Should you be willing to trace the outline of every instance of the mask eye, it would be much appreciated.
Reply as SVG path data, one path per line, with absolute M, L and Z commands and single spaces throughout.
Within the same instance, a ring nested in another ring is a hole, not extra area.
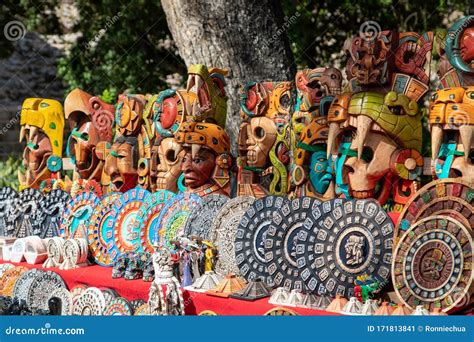
M 363 148 L 362 157 L 360 158 L 366 162 L 366 163 L 370 163 L 373 159 L 374 154 L 373 150 L 369 147 L 368 148 L 367 146 Z
M 474 100 L 474 91 L 470 91 L 466 93 L 466 96 L 470 99 Z
M 254 129 L 254 134 L 257 138 L 262 139 L 265 137 L 265 130 L 261 127 L 259 126 Z
M 175 162 L 177 158 L 175 151 L 171 149 L 166 152 L 166 158 L 168 162 Z

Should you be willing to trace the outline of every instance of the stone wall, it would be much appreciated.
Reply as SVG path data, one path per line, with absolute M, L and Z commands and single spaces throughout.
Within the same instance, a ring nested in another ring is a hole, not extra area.
M 5 159 L 11 154 L 21 154 L 22 146 L 18 143 L 20 114 L 21 104 L 26 97 L 35 97 L 56 99 L 62 102 L 64 97 L 65 86 L 57 76 L 57 61 L 64 51 L 59 48 L 55 47 L 43 37 L 35 33 L 29 32 L 21 39 L 15 42 L 15 48 L 10 58 L 0 59 L 0 159 Z

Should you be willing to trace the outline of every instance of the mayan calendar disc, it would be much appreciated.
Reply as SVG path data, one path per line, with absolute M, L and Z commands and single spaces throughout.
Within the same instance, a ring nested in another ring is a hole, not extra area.
M 470 302 L 470 298 L 473 290 L 473 232 L 454 219 L 444 216 L 431 216 L 421 220 L 413 225 L 401 238 L 395 250 L 392 268 L 392 279 L 397 296 L 407 305 L 413 309 L 418 305 L 422 305 L 430 311 L 437 307 L 441 307 L 443 311 L 448 312 L 451 308 L 467 306 Z
M 103 294 L 100 289 L 93 287 L 89 287 L 74 301 L 73 308 L 73 315 L 89 316 L 93 316 L 102 315 L 104 310 L 106 306 L 106 302 Z
M 13 264 L 7 263 L 3 263 L 5 264 L 0 264 L 0 279 L 6 271 L 15 267 Z
M 193 193 L 185 192 L 177 195 L 168 201 L 168 203 L 164 206 L 158 219 L 158 225 L 159 229 L 158 236 L 154 236 L 153 245 L 162 245 L 167 248 L 171 249 L 172 245 L 171 242 L 178 237 L 183 235 L 186 221 L 194 207 L 201 201 L 201 197 Z
M 48 301 L 52 298 L 59 298 L 61 302 L 61 315 L 72 315 L 73 304 L 72 297 L 71 293 L 65 288 L 63 287 L 59 287 L 51 292 L 49 296 Z
M 59 235 L 60 225 L 61 218 L 64 211 L 71 198 L 69 194 L 65 191 L 60 189 L 54 189 L 46 195 L 40 203 L 39 211 L 37 217 L 38 220 L 41 226 L 40 238 L 48 238 Z
M 65 282 L 60 275 L 52 271 L 46 271 L 40 273 L 33 281 L 30 286 L 26 298 L 28 306 L 32 309 L 37 309 L 48 310 L 48 300 L 51 293 L 58 288 L 66 288 Z
M 130 302 L 126 299 L 122 297 L 119 297 L 112 299 L 106 306 L 104 310 L 103 315 L 110 316 L 129 316 L 133 315 L 133 308 Z
M 377 202 L 370 200 L 355 200 L 345 201 L 342 205 L 333 200 L 323 203 L 322 208 L 331 205 L 330 211 L 323 209 L 321 218 L 310 228 L 308 224 L 301 230 L 298 236 L 297 254 L 301 277 L 310 291 L 320 294 L 327 294 L 333 297 L 337 294 L 347 297 L 352 297 L 355 279 L 359 276 L 371 276 L 374 280 L 379 281 L 381 286 L 389 281 L 391 263 L 394 226 L 390 218 Z
M 142 188 L 137 187 L 122 194 L 120 198 L 115 203 L 111 213 L 112 221 L 114 225 L 113 236 L 114 244 L 111 244 L 108 252 L 111 260 L 115 260 L 118 255 L 122 253 L 142 250 L 140 240 L 140 232 L 135 223 L 140 207 L 151 194 L 150 192 Z
M 114 220 L 111 214 L 115 201 L 119 199 L 122 194 L 115 192 L 105 195 L 94 209 L 89 221 L 87 238 L 89 245 L 89 249 L 96 262 L 100 265 L 105 266 L 111 266 L 113 262 L 107 250 L 111 249 L 114 242 Z
M 255 198 L 246 196 L 240 196 L 230 200 L 223 206 L 214 219 L 210 235 L 210 239 L 218 250 L 219 257 L 216 264 L 216 272 L 220 274 L 226 275 L 231 273 L 235 274 L 239 274 L 239 269 L 236 262 L 234 244 L 238 227 L 242 217 L 255 200 Z
M 28 188 L 21 191 L 18 197 L 14 199 L 13 208 L 10 214 L 9 221 L 14 222 L 14 231 L 13 235 L 19 238 L 34 235 L 40 235 L 41 231 L 41 226 L 37 220 L 37 216 L 39 212 L 40 203 L 43 199 L 43 195 L 37 189 Z
M 81 192 L 70 200 L 63 214 L 60 225 L 60 236 L 67 238 L 87 238 L 87 230 L 88 222 L 93 211 L 99 202 L 99 198 L 92 192 Z
M 7 223 L 8 225 L 7 219 L 11 211 L 14 200 L 18 195 L 16 191 L 10 187 L 2 187 L 0 190 L 0 236 L 8 236 L 7 231 L 12 229 L 7 229 Z
M 43 272 L 42 270 L 36 269 L 31 269 L 21 274 L 19 278 L 17 279 L 13 289 L 13 297 L 16 298 L 21 301 L 21 300 L 26 301 L 28 292 L 31 285 L 33 281 L 39 274 Z
M 158 190 L 158 191 L 149 196 L 140 207 L 136 219 L 136 228 L 140 233 L 140 238 L 142 249 L 147 252 L 154 253 L 153 242 L 156 235 L 157 237 L 159 228 L 158 221 L 161 211 L 168 201 L 172 199 L 175 195 L 173 192 L 165 190 Z
M 84 284 L 79 284 L 75 286 L 70 290 L 73 302 L 82 295 L 82 294 L 88 287 Z
M 458 178 L 454 179 L 443 179 L 434 181 L 429 183 L 416 192 L 412 198 L 406 204 L 398 220 L 395 231 L 395 240 L 399 239 L 410 227 L 420 219 L 428 216 L 437 215 L 443 215 L 453 217 L 464 224 L 469 223 L 466 227 L 474 228 L 474 188 L 469 183 Z
M 16 266 L 16 267 L 9 269 L 5 271 L 0 279 L 0 295 L 5 296 L 12 296 L 15 283 L 22 273 L 23 273 L 29 270 L 27 268 L 23 266 Z
M 311 197 L 301 197 L 292 200 L 284 204 L 280 209 L 276 210 L 267 231 L 265 242 L 265 259 L 267 263 L 267 271 L 272 280 L 272 287 L 284 287 L 288 290 L 295 289 L 303 290 L 303 285 L 297 263 L 297 257 L 296 252 L 298 232 L 305 226 L 313 226 L 321 215 L 319 206 L 321 202 Z
M 203 197 L 202 201 L 192 210 L 187 220 L 184 232 L 185 237 L 198 236 L 204 240 L 208 240 L 213 221 L 217 214 L 224 204 L 228 202 L 229 198 L 226 196 L 218 194 L 214 194 Z
M 235 259 L 240 271 L 240 275 L 249 281 L 259 278 L 264 279 L 269 286 L 273 286 L 272 278 L 270 278 L 266 269 L 267 264 L 265 258 L 265 240 L 267 235 L 267 231 L 271 223 L 275 211 L 281 209 L 282 206 L 288 202 L 287 198 L 275 196 L 266 196 L 255 201 L 247 210 L 243 216 L 237 229 L 234 247 L 235 249 Z

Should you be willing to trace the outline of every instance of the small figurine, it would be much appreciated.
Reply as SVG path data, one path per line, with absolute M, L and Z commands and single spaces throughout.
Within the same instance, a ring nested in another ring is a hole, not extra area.
M 125 273 L 127 268 L 129 257 L 127 253 L 122 253 L 124 254 L 119 255 L 115 261 L 114 264 L 112 271 L 112 278 L 121 278 L 125 276 Z
M 146 258 L 145 254 L 141 252 L 132 252 L 128 253 L 128 261 L 124 276 L 125 279 L 130 280 L 139 279 L 143 277 L 144 266 Z

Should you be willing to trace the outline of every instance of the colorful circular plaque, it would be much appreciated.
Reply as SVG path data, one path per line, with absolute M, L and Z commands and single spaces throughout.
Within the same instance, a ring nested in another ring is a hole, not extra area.
M 186 223 L 186 221 L 194 207 L 200 203 L 201 197 L 193 193 L 185 192 L 177 195 L 168 201 L 168 203 L 164 206 L 158 219 L 158 226 L 159 228 L 158 235 L 153 238 L 153 245 L 161 245 L 172 250 L 172 241 L 178 237 L 183 236 Z
M 467 306 L 470 302 L 473 289 L 473 232 L 452 218 L 444 216 L 431 216 L 421 220 L 413 225 L 401 238 L 395 250 L 392 266 L 392 279 L 397 296 L 408 306 L 413 309 L 418 305 L 422 305 L 431 311 L 439 306 L 445 313 L 453 308 Z
M 265 243 L 265 259 L 267 263 L 267 271 L 272 280 L 273 287 L 283 287 L 289 290 L 294 289 L 303 290 L 303 284 L 297 262 L 297 242 L 298 233 L 305 227 L 313 227 L 321 216 L 320 201 L 310 197 L 301 197 L 292 200 L 284 204 L 280 209 L 276 210 L 272 218 L 272 221 L 268 228 Z
M 381 287 L 387 283 L 389 279 L 392 256 L 393 232 L 394 228 L 390 218 L 377 202 L 370 200 L 354 200 L 346 201 L 342 204 L 333 200 L 321 204 L 322 216 L 313 226 L 305 225 L 298 235 L 298 243 L 296 247 L 297 261 L 301 273 L 301 277 L 309 291 L 323 295 L 327 294 L 333 297 L 338 294 L 347 297 L 352 297 L 355 280 L 359 277 L 369 276 Z M 329 207 L 330 211 L 322 208 Z
M 235 259 L 240 271 L 240 275 L 249 281 L 259 278 L 264 279 L 269 286 L 273 286 L 272 279 L 268 274 L 266 267 L 267 265 L 265 257 L 265 240 L 267 235 L 267 231 L 272 221 L 274 213 L 281 208 L 284 204 L 288 202 L 287 198 L 276 196 L 267 196 L 255 201 L 246 211 L 241 220 L 237 230 L 234 247 L 235 249 Z
M 133 308 L 130 302 L 126 299 L 122 297 L 116 297 L 118 298 L 113 298 L 106 306 L 104 310 L 103 315 L 110 316 L 131 316 L 133 313 Z
M 419 220 L 426 217 L 436 215 L 443 215 L 452 217 L 464 224 L 468 223 L 467 228 L 474 227 L 474 188 L 469 183 L 458 178 L 449 178 L 434 181 L 427 184 L 414 194 L 406 204 L 398 220 L 395 230 L 394 236 L 396 241 L 415 223 Z
M 92 192 L 81 192 L 71 199 L 67 205 L 62 217 L 60 225 L 60 236 L 67 238 L 87 238 L 87 229 L 88 223 L 94 209 L 99 202 L 99 198 Z
M 89 221 L 87 238 L 91 254 L 99 265 L 106 266 L 111 266 L 114 260 L 108 252 L 114 243 L 114 222 L 113 217 L 111 214 L 115 201 L 119 199 L 122 193 L 113 192 L 103 197 L 94 209 Z
M 153 253 L 154 249 L 153 245 L 154 237 L 158 235 L 159 226 L 158 225 L 158 221 L 161 211 L 168 201 L 172 199 L 175 195 L 173 192 L 165 190 L 158 190 L 158 191 L 149 196 L 142 205 L 141 205 L 137 214 L 136 223 L 137 227 L 136 228 L 140 233 L 140 240 L 143 251 Z
M 187 220 L 184 232 L 185 237 L 197 236 L 205 240 L 209 240 L 209 234 L 212 226 L 212 222 L 223 205 L 229 201 L 229 197 L 218 194 L 211 194 L 203 197 L 201 202 L 195 207 L 193 209 Z
M 141 206 L 144 202 L 151 194 L 150 192 L 142 188 L 136 187 L 122 194 L 120 198 L 115 203 L 111 213 L 112 221 L 114 225 L 113 236 L 114 243 L 111 247 L 108 252 L 112 260 L 115 260 L 119 254 L 127 252 L 142 251 L 140 239 L 140 233 L 139 228 L 136 224 L 137 215 Z
M 240 196 L 230 200 L 223 206 L 214 219 L 210 234 L 210 238 L 218 250 L 219 256 L 216 265 L 216 272 L 224 275 L 231 274 L 239 274 L 239 269 L 236 262 L 234 244 L 238 227 L 242 217 L 255 200 L 255 198 L 247 196 Z
M 0 279 L 0 295 L 5 296 L 12 296 L 14 287 L 17 280 L 21 275 L 23 273 L 29 270 L 27 268 L 23 266 L 16 266 L 5 271 Z

